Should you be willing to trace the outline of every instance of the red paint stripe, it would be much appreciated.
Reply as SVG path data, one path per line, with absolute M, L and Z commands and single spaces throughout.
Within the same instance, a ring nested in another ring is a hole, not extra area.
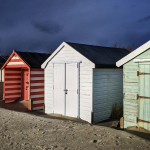
M 16 100 L 20 97 L 15 97 L 11 98 L 5 98 L 5 101 L 10 100 Z
M 44 77 L 44 74 L 31 74 L 30 77 Z
M 44 83 L 44 80 L 32 80 L 29 82 L 34 83 Z
M 44 97 L 40 97 L 42 98 L 32 98 L 33 101 L 44 100 Z
M 16 90 L 21 90 L 21 88 L 6 88 L 5 91 L 9 91 Z
M 21 90 L 20 92 L 12 93 L 5 93 L 5 97 L 6 96 L 16 95 L 21 93 Z
M 44 94 L 44 90 L 43 92 L 31 92 L 30 95 L 40 95 Z
M 43 89 L 45 87 L 43 86 L 31 86 L 30 89 Z
M 7 65 L 6 68 L 16 68 L 25 67 L 29 67 L 26 65 Z
M 44 103 L 40 103 L 42 104 L 33 104 L 33 107 L 37 107 L 44 106 Z
M 16 85 L 22 85 L 19 83 L 5 83 L 5 86 L 9 86 Z
M 20 81 L 22 79 L 18 78 L 5 78 L 5 81 Z
M 21 73 L 5 73 L 5 76 L 21 76 Z
M 6 71 L 21 71 L 21 69 L 19 68 L 6 68 Z
M 20 59 L 13 59 L 8 62 L 24 62 Z
M 44 69 L 31 69 L 31 71 L 44 71 Z

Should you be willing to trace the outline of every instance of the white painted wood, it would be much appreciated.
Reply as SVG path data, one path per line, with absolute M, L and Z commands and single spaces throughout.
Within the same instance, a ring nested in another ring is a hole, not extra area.
M 14 56 L 10 59 L 12 60 L 16 59 L 20 59 L 18 56 Z
M 121 66 L 130 60 L 137 56 L 145 51 L 150 48 L 150 41 L 147 42 L 132 52 L 130 53 L 129 54 L 118 61 L 116 62 L 116 66 L 119 67 Z
M 43 93 L 42 95 L 31 95 L 30 98 L 37 98 L 44 97 Z
M 21 94 L 15 94 L 17 95 L 13 95 L 5 96 L 5 98 L 17 97 L 21 97 Z
M 9 91 L 5 91 L 5 93 L 11 93 L 20 92 L 20 90 L 13 90 Z
M 82 61 L 53 61 L 50 63 L 57 64 L 64 64 L 67 63 L 65 64 L 76 63 L 82 63 Z
M 33 101 L 33 104 L 40 104 L 44 103 L 44 100 L 40 100 L 36 101 Z
M 21 71 L 11 71 L 5 70 L 5 73 L 21 73 Z
M 54 77 L 53 75 L 54 83 L 54 95 L 53 99 L 54 105 L 54 113 L 59 114 L 63 114 L 64 116 L 64 77 L 65 79 L 64 74 L 64 64 L 54 64 Z
M 66 96 L 66 116 L 75 117 L 77 118 L 78 116 L 78 108 L 79 110 L 78 101 L 78 92 L 77 94 L 78 86 L 78 78 L 77 80 L 78 71 L 77 64 L 75 63 L 71 63 L 73 64 L 66 64 L 66 89 L 68 90 Z
M 31 77 L 31 80 L 44 80 L 44 77 Z
M 34 86 L 44 86 L 44 83 L 32 83 L 29 85 Z
M 43 89 L 31 89 L 30 92 L 43 92 L 44 91 L 44 87 Z
M 22 62 L 10 62 L 6 65 L 21 65 L 25 63 Z
M 44 74 L 44 71 L 31 71 L 31 74 Z
M 44 85 L 45 90 L 44 94 L 45 94 L 44 98 L 45 108 L 45 113 L 53 113 L 53 93 L 50 91 L 53 91 L 53 64 L 50 62 L 53 61 L 64 61 L 74 61 L 81 60 L 79 73 L 80 78 L 79 79 L 80 83 L 79 85 L 80 89 L 80 93 L 79 95 L 80 101 L 79 106 L 81 106 L 79 112 L 80 118 L 89 122 L 91 122 L 92 101 L 92 78 L 92 68 L 95 68 L 95 64 L 90 61 L 85 57 L 71 47 L 67 44 L 64 43 L 65 46 L 62 48 L 63 45 L 59 46 L 59 47 L 42 65 L 42 67 L 45 67 L 46 63 L 51 59 L 51 60 L 48 64 L 44 70 L 44 74 L 45 82 L 44 80 L 45 87 Z M 85 111 L 84 103 L 86 103 L 87 110 Z
M 150 59 L 135 59 L 132 61 L 136 63 L 137 62 L 150 62 Z
M 122 105 L 123 101 L 123 69 L 93 69 L 93 113 L 94 115 L 93 120 L 94 122 L 98 122 L 104 120 L 109 119 L 112 109 L 112 105 L 116 103 L 118 105 Z M 118 83 L 120 83 L 119 85 L 118 87 Z M 102 79 L 105 78 L 105 80 Z

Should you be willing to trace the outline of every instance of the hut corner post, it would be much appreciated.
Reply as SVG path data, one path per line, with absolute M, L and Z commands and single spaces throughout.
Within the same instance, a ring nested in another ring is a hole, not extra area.
M 91 112 L 91 124 L 93 124 L 93 112 Z

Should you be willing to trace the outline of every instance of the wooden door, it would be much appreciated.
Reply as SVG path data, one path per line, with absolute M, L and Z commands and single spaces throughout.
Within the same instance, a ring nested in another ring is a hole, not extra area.
M 54 88 L 53 86 L 54 90 L 54 95 L 53 99 L 54 97 L 53 105 L 54 113 L 59 114 L 65 115 L 64 114 L 65 109 L 64 111 L 64 109 L 65 105 L 64 107 L 65 98 L 64 87 L 65 89 L 64 85 L 65 87 L 64 81 L 65 83 L 65 79 L 64 72 L 65 74 L 64 64 L 54 64 L 54 70 L 53 74 L 54 72 L 53 76 L 54 86 L 53 84 Z
M 66 88 L 67 92 L 66 97 L 66 116 L 77 117 L 78 115 L 78 72 L 77 63 L 69 63 L 71 64 L 66 64 Z
M 78 72 L 77 63 L 73 63 L 67 64 L 63 63 L 65 64 L 54 64 L 54 78 L 53 76 L 54 82 L 54 101 L 53 105 L 54 103 L 53 109 L 54 107 L 54 113 L 61 114 L 72 117 L 78 117 L 78 108 L 79 110 L 78 97 L 79 92 L 78 89 L 78 83 L 79 81 L 78 76 Z
M 26 69 L 22 69 L 22 98 L 25 100 L 30 100 L 28 99 L 29 95 L 29 81 L 28 77 L 29 73 L 28 75 L 28 70 Z
M 147 128 L 146 124 L 147 122 L 150 123 L 150 65 L 139 65 L 139 90 L 138 101 L 139 109 L 138 122 L 139 126 L 141 126 L 145 128 Z M 143 124 L 144 122 L 144 126 Z

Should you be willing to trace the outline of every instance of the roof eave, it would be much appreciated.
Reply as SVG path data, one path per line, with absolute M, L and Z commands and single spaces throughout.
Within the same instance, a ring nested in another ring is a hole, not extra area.
M 145 51 L 150 48 L 150 40 L 135 50 L 124 57 L 123 58 L 116 62 L 116 66 L 119 67 L 121 66 L 132 59 Z

